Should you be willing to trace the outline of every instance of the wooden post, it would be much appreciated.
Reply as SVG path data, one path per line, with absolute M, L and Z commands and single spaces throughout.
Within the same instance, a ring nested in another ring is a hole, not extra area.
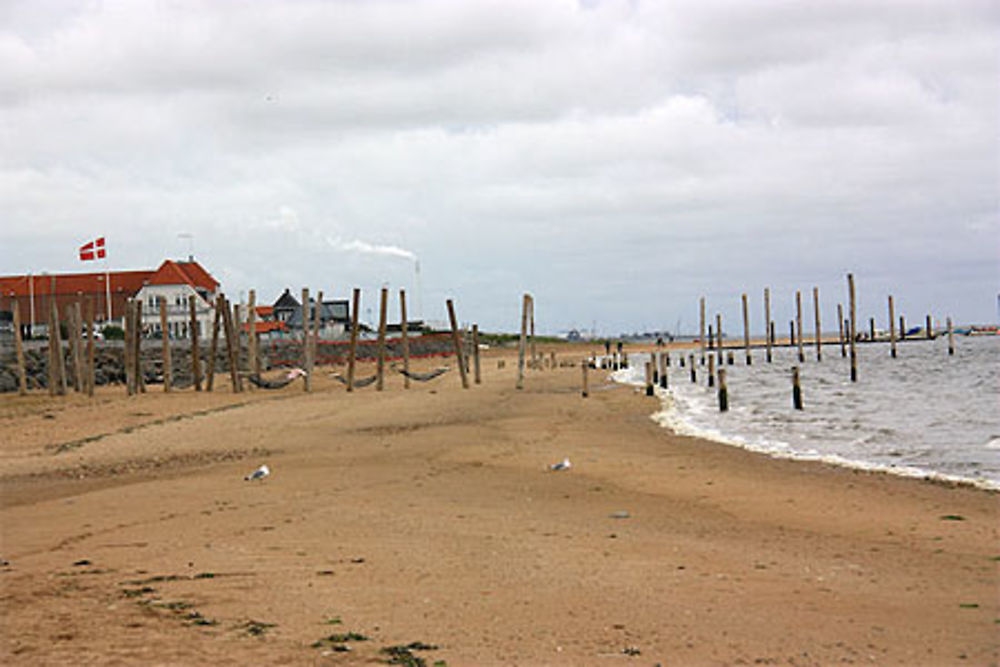
M 320 328 L 322 317 L 323 291 L 318 291 L 313 312 L 311 344 L 309 358 L 309 366 L 307 370 L 308 375 L 312 376 L 318 363 Z
M 718 358 L 717 361 L 719 366 L 721 366 L 723 361 L 723 353 L 722 346 L 723 348 L 722 335 L 721 314 L 717 313 L 716 318 L 716 349 Z
M 206 391 L 213 392 L 215 368 L 217 360 L 219 336 L 221 325 L 222 312 L 224 305 L 224 298 L 221 293 L 216 296 L 215 308 L 207 366 L 206 383 Z
M 136 365 L 136 377 L 137 389 L 139 393 L 146 393 L 145 379 L 142 361 L 142 315 L 143 305 L 141 300 L 136 300 L 136 312 L 135 316 L 136 320 L 136 335 L 134 340 L 135 348 L 133 358 Z
M 95 356 L 95 334 L 94 330 L 95 308 L 94 298 L 88 297 L 87 301 L 86 318 L 86 325 L 88 334 L 86 356 L 87 356 L 86 369 L 86 389 L 88 396 L 94 396 L 96 379 Z
M 850 375 L 852 383 L 857 381 L 857 364 L 856 345 L 855 341 L 856 337 L 856 300 L 854 280 L 853 274 L 849 273 L 847 275 L 849 298 L 849 325 L 847 329 L 849 340 L 850 368 Z
M 952 321 L 951 317 L 947 317 L 946 322 L 947 327 L 948 345 L 948 352 L 949 356 L 955 355 L 954 354 L 955 349 L 954 342 Z
M 769 325 L 769 332 L 770 344 L 773 346 L 775 343 L 776 338 L 775 337 L 775 324 L 772 320 Z
M 584 398 L 588 397 L 589 393 L 588 378 L 588 368 L 589 364 L 586 359 L 581 363 L 582 375 L 582 397 Z
M 653 362 L 650 360 L 645 363 L 645 390 L 646 396 L 654 396 L 653 377 Z M 692 371 L 694 367 L 693 360 L 693 354 L 692 357 Z
M 169 334 L 167 310 L 167 303 L 164 297 L 158 297 L 159 314 L 162 337 L 162 361 L 163 383 L 164 393 L 170 393 L 172 390 L 172 362 L 169 338 Z
M 242 385 L 239 370 L 239 341 L 234 322 L 234 313 L 227 299 L 224 304 L 223 319 L 226 346 L 228 355 L 230 370 L 230 374 L 233 392 L 238 393 L 242 392 Z
M 838 303 L 837 307 L 838 323 L 838 329 L 840 349 L 842 358 L 846 358 L 847 355 L 846 350 L 845 329 L 844 324 L 843 309 L 842 304 Z
M 258 344 L 258 339 L 256 333 L 256 298 L 255 289 L 249 290 L 247 313 L 247 322 L 248 328 L 247 339 L 248 369 L 250 373 L 259 377 Z M 256 388 L 251 382 L 249 386 L 251 392 Z
M 797 410 L 803 410 L 800 380 L 800 372 L 798 366 L 792 366 L 792 382 L 793 404 L 793 408 Z
M 376 391 L 383 391 L 384 383 L 385 349 L 387 307 L 388 293 L 388 288 L 382 287 L 380 294 L 379 323 L 377 347 L 376 374 Z
M 408 332 L 407 313 L 405 293 L 405 289 L 400 289 L 399 293 L 400 303 L 401 325 L 401 334 L 403 353 L 404 389 L 410 388 L 409 367 L 409 349 Z
M 896 358 L 897 356 L 896 336 L 894 308 L 893 295 L 888 295 L 888 315 L 890 338 L 890 354 L 892 358 Z
M 192 376 L 195 390 L 199 392 L 202 390 L 201 380 L 200 357 L 199 330 L 196 304 L 197 296 L 191 295 L 189 298 L 190 329 Z
M 718 370 L 718 394 L 719 408 L 720 412 L 724 412 L 728 411 L 728 390 L 726 382 L 726 370 L 720 367 Z
M 799 363 L 804 363 L 803 338 L 802 313 L 801 292 L 797 290 L 796 293 L 796 339 L 798 354 Z
M 65 355 L 63 354 L 60 324 L 56 299 L 54 293 L 51 302 L 51 307 L 53 322 L 52 338 L 54 339 L 54 347 L 56 355 L 57 391 L 58 395 L 65 395 L 67 392 L 67 376 L 65 360 Z
M 693 384 L 697 382 L 696 368 L 693 353 L 688 359 L 690 367 L 689 372 L 690 370 L 690 380 Z
M 518 370 L 516 386 L 517 389 L 523 389 L 524 379 L 526 349 L 528 314 L 530 299 L 530 295 L 525 293 L 522 298 L 522 313 L 521 330 L 519 342 L 518 363 Z
M 816 362 L 822 362 L 822 352 L 821 347 L 822 343 L 820 307 L 819 300 L 819 291 L 818 287 L 813 287 L 813 295 L 815 318 L 815 334 L 816 356 Z
M 899 317 L 899 330 L 900 334 L 899 337 L 900 341 L 905 341 L 906 337 L 905 318 L 902 314 Z
M 708 363 L 707 384 L 708 387 L 713 387 L 715 383 L 715 358 L 713 355 L 709 355 Z
M 463 389 L 468 389 L 469 385 L 464 362 L 462 346 L 452 299 L 448 299 L 446 302 L 452 333 L 452 337 Z
M 77 301 L 70 306 L 70 330 L 70 339 L 69 339 L 73 368 L 74 392 L 81 393 L 84 389 L 84 366 L 81 333 L 83 325 L 82 310 L 80 301 L 78 297 Z
M 869 322 L 870 328 L 870 341 L 873 342 L 876 340 L 876 330 L 875 321 L 874 317 L 871 317 Z
M 348 380 L 346 390 L 352 393 L 354 386 L 354 380 L 356 364 L 356 359 L 357 343 L 359 331 L 359 320 L 358 313 L 360 306 L 360 302 L 361 292 L 359 288 L 353 288 L 352 311 L 351 315 L 352 321 L 348 362 Z
M 479 331 L 478 324 L 473 324 L 472 331 L 473 364 L 474 368 L 474 384 L 481 384 L 481 364 L 479 342 Z M 554 352 L 553 354 L 553 366 L 554 364 Z
M 659 356 L 660 369 L 659 367 L 659 384 L 662 389 L 668 389 L 667 367 L 669 364 L 669 353 L 664 353 Z
M 303 388 L 304 392 L 311 392 L 310 355 L 310 322 L 309 289 L 303 286 L 301 293 L 302 302 L 301 307 L 302 345 L 302 369 L 306 372 L 303 376 Z
M 702 365 L 705 365 L 706 351 L 706 308 L 705 297 L 700 297 L 700 327 L 699 331 L 700 347 L 700 360 Z
M 789 329 L 790 333 L 789 338 L 789 346 L 794 347 L 796 343 L 795 320 L 789 320 Z
M 537 351 L 535 335 L 535 318 L 533 297 L 529 297 L 530 332 L 530 355 L 531 363 L 530 367 L 537 370 L 539 367 L 539 363 L 537 357 Z
M 713 326 L 709 325 L 707 328 L 708 348 L 711 354 L 714 354 L 714 346 L 715 342 L 713 332 Z
M 770 303 L 770 295 L 769 288 L 765 287 L 764 292 L 765 324 L 766 352 L 766 359 L 767 363 L 772 363 L 772 338 L 771 331 L 773 324 L 771 320 Z
M 935 337 L 932 323 L 932 319 L 930 313 L 926 317 L 926 339 L 931 340 Z
M 18 374 L 18 391 L 19 395 L 26 395 L 27 391 L 27 382 L 25 362 L 21 328 L 21 322 L 19 308 L 19 302 L 15 301 L 13 305 L 13 318 L 15 345 Z
M 752 365 L 752 360 L 750 348 L 749 327 L 749 314 L 748 310 L 747 293 L 742 293 L 742 309 L 744 329 L 744 341 L 746 365 Z
M 131 360 L 133 347 L 132 340 L 135 332 L 134 317 L 134 303 L 131 298 L 125 301 L 124 323 L 123 360 L 126 379 L 126 388 L 127 396 L 131 396 L 135 393 L 134 374 L 134 365 Z

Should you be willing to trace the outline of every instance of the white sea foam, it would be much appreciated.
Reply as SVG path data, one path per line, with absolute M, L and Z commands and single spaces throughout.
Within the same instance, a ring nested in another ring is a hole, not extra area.
M 1000 348 L 1000 338 L 959 338 L 955 356 L 949 357 L 943 340 L 900 344 L 898 359 L 892 360 L 885 345 L 862 346 L 859 350 L 859 382 L 850 383 L 848 366 L 835 347 L 824 348 L 824 361 L 799 364 L 794 349 L 775 350 L 773 364 L 765 364 L 763 351 L 754 351 L 754 365 L 727 366 L 731 411 L 719 413 L 714 389 L 705 387 L 705 367 L 698 367 L 698 384 L 690 383 L 688 368 L 669 368 L 670 390 L 655 389 L 662 409 L 651 416 L 657 423 L 678 433 L 712 440 L 781 458 L 819 461 L 858 469 L 962 483 L 1000 491 L 1000 388 L 996 362 Z M 632 367 L 611 373 L 616 382 L 643 385 L 645 355 L 634 355 Z M 791 409 L 790 365 L 801 365 L 805 411 Z

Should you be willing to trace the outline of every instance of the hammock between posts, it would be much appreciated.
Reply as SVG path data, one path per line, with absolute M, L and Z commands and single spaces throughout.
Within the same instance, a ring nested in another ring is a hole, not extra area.
M 401 374 L 413 380 L 421 382 L 426 382 L 435 378 L 441 375 L 449 370 L 448 367 L 440 367 L 429 372 L 423 373 L 404 370 L 406 369 L 398 369 Z
M 377 378 L 376 374 L 366 378 L 355 379 L 353 385 L 355 387 L 362 388 L 374 383 Z M 332 378 L 346 385 L 348 384 L 348 379 L 339 374 L 331 374 Z
M 246 376 L 248 380 L 257 387 L 265 389 L 279 389 L 285 387 L 297 378 L 305 376 L 307 372 L 298 368 L 292 368 L 283 378 L 275 380 L 266 380 L 255 374 Z

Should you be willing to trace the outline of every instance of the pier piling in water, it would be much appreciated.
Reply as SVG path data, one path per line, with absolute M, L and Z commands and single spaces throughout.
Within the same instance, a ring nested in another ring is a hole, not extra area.
M 645 390 L 646 396 L 654 396 L 653 375 L 653 362 L 650 360 L 645 363 Z
M 750 349 L 749 326 L 749 316 L 747 294 L 743 292 L 742 297 L 742 310 L 744 330 L 744 337 L 745 357 L 746 365 L 752 365 L 752 358 Z
M 724 412 L 728 411 L 729 404 L 728 399 L 728 390 L 726 382 L 726 370 L 723 368 L 719 368 L 718 373 L 718 394 L 719 408 L 720 412 Z
M 766 359 L 767 363 L 772 363 L 773 323 L 771 320 L 770 303 L 770 293 L 769 288 L 765 287 L 764 292 L 765 329 Z
M 796 290 L 796 317 L 795 321 L 796 325 L 796 339 L 799 363 L 804 363 L 805 360 L 803 346 L 802 308 L 801 301 L 801 291 Z
M 715 357 L 710 354 L 708 361 L 707 386 L 710 387 L 714 387 L 715 381 L 715 362 L 714 364 Z
M 840 350 L 842 358 L 846 358 L 847 354 L 846 350 L 845 329 L 845 321 L 843 315 L 843 309 L 842 304 L 837 303 L 838 331 Z
M 690 374 L 690 379 L 692 383 L 696 383 L 697 379 L 696 374 L 696 367 L 694 361 L 694 356 L 693 354 L 689 356 Z
M 706 342 L 705 338 L 706 332 L 706 310 L 705 297 L 700 297 L 700 323 L 699 334 L 700 356 L 701 364 L 705 365 L 706 349 Z M 708 336 L 712 336 L 710 332 Z M 711 329 L 709 326 L 709 333 Z
M 797 410 L 803 410 L 801 387 L 800 384 L 800 373 L 799 366 L 792 366 L 792 384 L 793 404 L 793 408 Z
M 589 395 L 588 376 L 588 372 L 589 362 L 585 358 L 581 364 L 582 376 L 582 397 L 586 399 Z
M 952 321 L 950 315 L 946 320 L 948 343 L 948 352 L 949 356 L 955 355 L 954 354 L 955 349 L 954 345 L 954 341 Z
M 815 334 L 816 356 L 816 362 L 822 362 L 822 352 L 821 348 L 822 342 L 820 309 L 819 298 L 819 288 L 814 286 L 813 291 L 813 296 L 815 319 Z
M 852 382 L 857 382 L 857 376 L 856 333 L 856 297 L 854 279 L 853 274 L 848 273 L 847 277 L 849 296 L 849 324 L 848 328 L 850 363 L 850 376 Z
M 926 339 L 931 340 L 935 337 L 932 323 L 932 319 L 930 313 L 926 317 Z
M 888 316 L 890 340 L 890 354 L 891 358 L 897 358 L 896 334 L 895 325 L 894 306 L 893 295 L 888 295 Z
M 659 371 L 659 386 L 664 389 L 668 388 L 667 367 L 669 364 L 669 353 L 664 353 L 659 356 L 660 367 Z

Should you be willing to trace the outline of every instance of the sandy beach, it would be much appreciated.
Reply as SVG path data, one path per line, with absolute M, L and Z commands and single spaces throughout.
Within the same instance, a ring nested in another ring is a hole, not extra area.
M 803 462 L 776 460 L 711 442 L 671 434 L 649 419 L 659 402 L 591 370 L 591 396 L 581 398 L 579 366 L 530 371 L 523 391 L 515 390 L 516 354 L 497 350 L 483 359 L 483 383 L 463 391 L 456 370 L 405 391 L 397 374 L 380 393 L 369 387 L 348 393 L 321 368 L 310 394 L 298 382 L 281 390 L 231 394 L 224 382 L 212 394 L 150 388 L 141 396 L 126 399 L 123 387 L 102 388 L 96 397 L 0 396 L 0 594 L 2 598 L 1 662 L 10 665 L 369 664 L 397 660 L 397 664 L 458 665 L 998 664 L 1000 628 L 1000 505 L 997 493 Z M 554 346 L 562 360 L 578 362 L 591 347 Z M 245 475 L 265 462 L 273 473 L 261 482 L 244 482 Z M 547 466 L 568 456 L 574 466 L 552 473 Z M 420 361 L 425 371 L 443 362 Z

